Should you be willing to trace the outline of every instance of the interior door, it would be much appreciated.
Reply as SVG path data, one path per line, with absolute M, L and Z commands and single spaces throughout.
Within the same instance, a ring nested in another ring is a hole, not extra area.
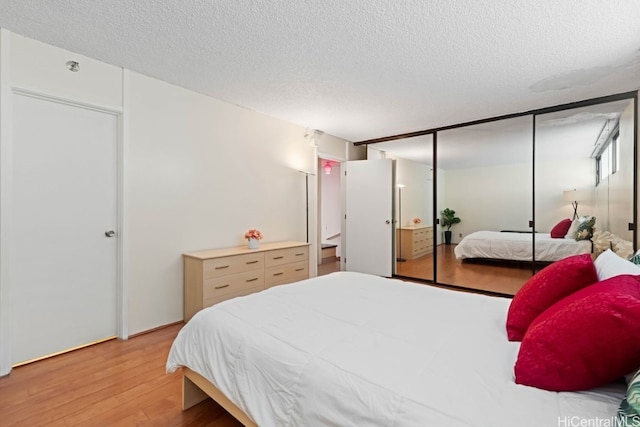
M 393 187 L 394 183 L 393 174 L 394 165 L 391 159 L 344 162 L 345 198 L 345 270 L 366 273 L 388 277 L 392 277 L 393 249 Z
M 109 230 L 116 230 L 117 148 L 118 122 L 116 115 L 23 95 L 15 94 L 12 99 L 13 113 L 13 238 L 11 278 L 12 313 L 11 332 L 11 361 L 16 364 L 63 351 L 114 336 L 116 332 L 116 235 Z

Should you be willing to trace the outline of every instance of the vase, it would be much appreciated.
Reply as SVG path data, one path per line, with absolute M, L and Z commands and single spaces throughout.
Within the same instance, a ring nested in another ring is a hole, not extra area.
M 254 238 L 249 238 L 248 241 L 248 248 L 251 249 L 258 249 L 259 247 L 259 240 Z

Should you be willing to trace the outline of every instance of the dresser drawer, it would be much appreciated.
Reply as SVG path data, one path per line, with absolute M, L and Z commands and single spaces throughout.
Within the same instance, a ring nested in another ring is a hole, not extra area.
M 269 267 L 266 269 L 265 280 L 265 287 L 267 288 L 275 285 L 293 282 L 306 279 L 309 277 L 309 267 L 308 260 L 305 260 L 294 263 L 280 266 Z
M 249 295 L 264 290 L 263 286 L 252 288 L 246 288 L 238 289 L 233 293 L 216 295 L 203 300 L 203 308 L 205 308 L 224 301 L 237 297 Z
M 265 264 L 267 268 L 309 259 L 309 251 L 308 246 L 301 246 L 299 247 L 289 248 L 270 251 L 265 253 Z
M 215 278 L 205 279 L 203 286 L 203 300 L 225 295 L 237 294 L 247 289 L 264 288 L 265 279 L 264 270 L 254 270 Z
M 247 254 L 209 259 L 204 261 L 203 269 L 204 279 L 215 278 L 250 270 L 264 269 L 264 253 L 256 253 L 254 254 Z

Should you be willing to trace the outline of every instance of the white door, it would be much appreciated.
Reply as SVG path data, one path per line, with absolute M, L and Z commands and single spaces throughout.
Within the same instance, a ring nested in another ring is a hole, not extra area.
M 108 230 L 116 230 L 117 212 L 116 201 L 118 117 L 112 114 L 22 95 L 14 94 L 12 99 L 13 133 L 13 239 L 10 276 L 11 314 L 11 361 L 16 364 L 63 351 L 116 335 L 116 237 L 107 237 Z
M 361 272 L 388 277 L 392 276 L 393 254 L 392 248 L 393 238 L 393 161 L 389 159 L 377 160 L 351 161 L 343 163 L 345 172 L 343 176 L 345 180 L 345 254 L 346 258 L 345 267 L 347 271 Z

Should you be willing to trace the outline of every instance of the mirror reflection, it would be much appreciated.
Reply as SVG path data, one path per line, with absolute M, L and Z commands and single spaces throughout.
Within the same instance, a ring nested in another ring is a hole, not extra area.
M 611 249 L 624 258 L 629 258 L 633 253 L 633 233 L 628 225 L 633 222 L 634 138 L 633 103 L 628 100 L 541 115 L 536 118 L 536 227 L 549 233 L 550 242 L 554 245 L 536 259 L 544 261 L 580 253 L 591 253 L 595 256 L 607 249 Z M 547 235 L 540 235 L 538 246 L 542 246 Z
M 629 258 L 637 246 L 634 213 L 634 157 L 635 113 L 633 100 L 629 99 L 550 113 L 524 116 L 446 130 L 433 134 L 368 145 L 368 159 L 387 158 L 395 159 L 396 275 L 506 295 L 514 295 L 534 272 L 555 261 L 580 252 L 594 256 L 610 248 L 624 258 Z
M 368 145 L 368 159 L 385 158 L 395 159 L 395 196 L 396 252 L 396 267 L 395 274 L 402 276 L 417 278 L 425 280 L 434 280 L 433 262 L 433 251 L 436 244 L 433 238 L 439 234 L 435 232 L 433 221 L 434 216 L 433 199 L 434 195 L 433 184 L 433 139 L 431 135 L 422 136 Z
M 513 294 L 531 275 L 532 247 L 530 222 L 532 215 L 533 121 L 531 115 L 512 119 L 491 122 L 445 131 L 438 133 L 437 156 L 437 167 L 442 173 L 444 194 L 437 208 L 441 223 L 446 224 L 447 212 L 453 211 L 460 222 L 451 226 L 451 245 L 443 244 L 438 253 L 437 270 L 437 281 L 441 283 L 505 294 Z

